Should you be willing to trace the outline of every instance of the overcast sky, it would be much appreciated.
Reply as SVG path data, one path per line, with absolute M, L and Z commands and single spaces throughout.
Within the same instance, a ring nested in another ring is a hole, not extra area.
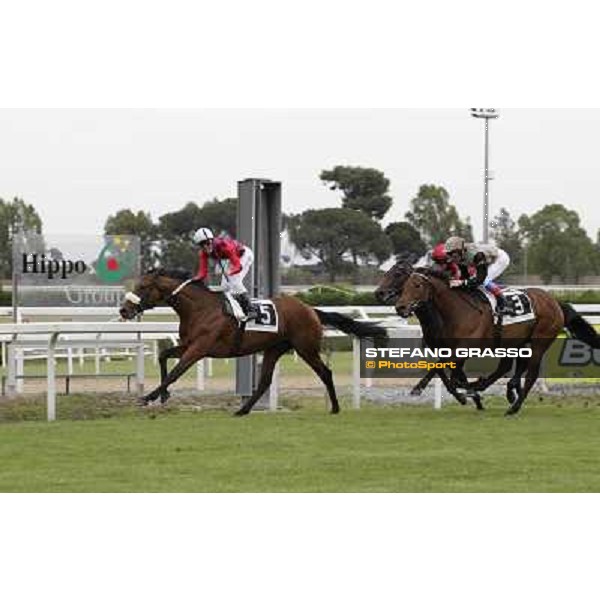
M 186 202 L 236 196 L 236 182 L 247 177 L 264 177 L 283 181 L 285 212 L 340 205 L 336 194 L 320 184 L 320 171 L 338 164 L 380 168 L 392 182 L 393 207 L 386 221 L 402 219 L 421 183 L 446 186 L 462 216 L 470 216 L 477 236 L 481 234 L 483 183 L 483 123 L 470 118 L 466 109 L 264 110 L 106 110 L 102 109 L 24 110 L 0 109 L 0 197 L 6 200 L 18 195 L 37 207 L 48 233 L 101 233 L 106 217 L 122 208 L 149 211 L 153 217 L 181 208 Z M 600 225 L 597 192 L 600 188 L 598 161 L 600 134 L 600 109 L 503 109 L 501 119 L 491 124 L 491 167 L 497 177 L 491 188 L 492 213 L 505 206 L 514 216 L 535 211 L 547 203 L 563 203 L 579 212 L 584 225 L 594 240 Z

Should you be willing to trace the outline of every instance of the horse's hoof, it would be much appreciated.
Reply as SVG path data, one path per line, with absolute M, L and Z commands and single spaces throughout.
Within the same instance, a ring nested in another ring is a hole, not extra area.
M 237 411 L 236 411 L 233 416 L 236 417 L 240 417 L 247 416 L 249 413 L 250 412 L 242 409 L 241 409 Z
M 460 394 L 456 396 L 455 396 L 457 401 L 463 406 L 466 406 L 468 402 L 466 397 Z
M 171 396 L 171 393 L 161 394 L 161 404 L 163 404 L 163 405 L 167 403 Z
M 485 408 L 482 403 L 482 398 L 479 394 L 475 394 L 472 398 L 476 407 L 477 411 L 483 411 L 486 409 Z
M 149 403 L 145 398 L 140 398 L 139 400 L 138 398 L 137 405 L 140 407 L 146 407 L 150 404 Z
M 419 397 L 422 395 L 423 391 L 423 390 L 416 388 L 410 392 L 410 396 L 415 397 Z
M 506 411 L 505 416 L 506 417 L 510 417 L 514 416 L 518 414 L 520 410 L 520 407 L 516 407 L 513 405 Z
M 329 414 L 336 415 L 340 413 L 340 408 L 332 408 Z
M 512 406 L 517 402 L 519 398 L 519 394 L 517 390 L 514 388 L 509 388 L 507 391 L 507 399 L 508 403 Z

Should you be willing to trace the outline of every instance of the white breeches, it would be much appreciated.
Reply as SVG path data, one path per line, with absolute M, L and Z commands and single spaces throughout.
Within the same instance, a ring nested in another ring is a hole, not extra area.
M 242 270 L 237 274 L 232 276 L 228 275 L 227 276 L 223 275 L 221 285 L 224 291 L 234 294 L 232 295 L 243 294 L 247 292 L 243 281 L 250 269 L 254 261 L 254 256 L 252 250 L 246 246 L 243 256 L 240 259 Z
M 485 284 L 495 280 L 500 277 L 503 272 L 509 267 L 510 263 L 510 258 L 506 252 L 498 248 L 498 256 L 496 260 L 488 267 L 488 276 L 485 282 Z

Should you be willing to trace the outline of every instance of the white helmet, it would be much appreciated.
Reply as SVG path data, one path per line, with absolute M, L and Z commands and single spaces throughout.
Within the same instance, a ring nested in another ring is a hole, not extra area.
M 193 240 L 196 245 L 199 245 L 203 243 L 214 239 L 215 237 L 211 229 L 206 228 L 200 228 L 194 233 Z
M 466 241 L 462 238 L 457 236 L 453 236 L 448 239 L 445 245 L 446 252 L 449 254 L 456 251 L 464 251 L 466 246 Z

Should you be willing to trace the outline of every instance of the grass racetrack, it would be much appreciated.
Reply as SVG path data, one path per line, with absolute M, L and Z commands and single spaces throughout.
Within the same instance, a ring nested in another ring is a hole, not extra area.
M 244 419 L 233 419 L 227 411 L 141 410 L 130 408 L 117 414 L 108 413 L 81 420 L 64 420 L 50 424 L 40 421 L 0 422 L 0 492 L 600 492 L 600 438 L 599 434 L 600 402 L 595 398 L 548 404 L 532 400 L 518 419 L 504 419 L 504 403 L 497 401 L 483 414 L 453 405 L 437 413 L 427 407 L 417 408 L 368 406 L 357 412 L 347 408 L 336 418 L 325 413 L 321 401 L 279 414 L 254 414 Z

